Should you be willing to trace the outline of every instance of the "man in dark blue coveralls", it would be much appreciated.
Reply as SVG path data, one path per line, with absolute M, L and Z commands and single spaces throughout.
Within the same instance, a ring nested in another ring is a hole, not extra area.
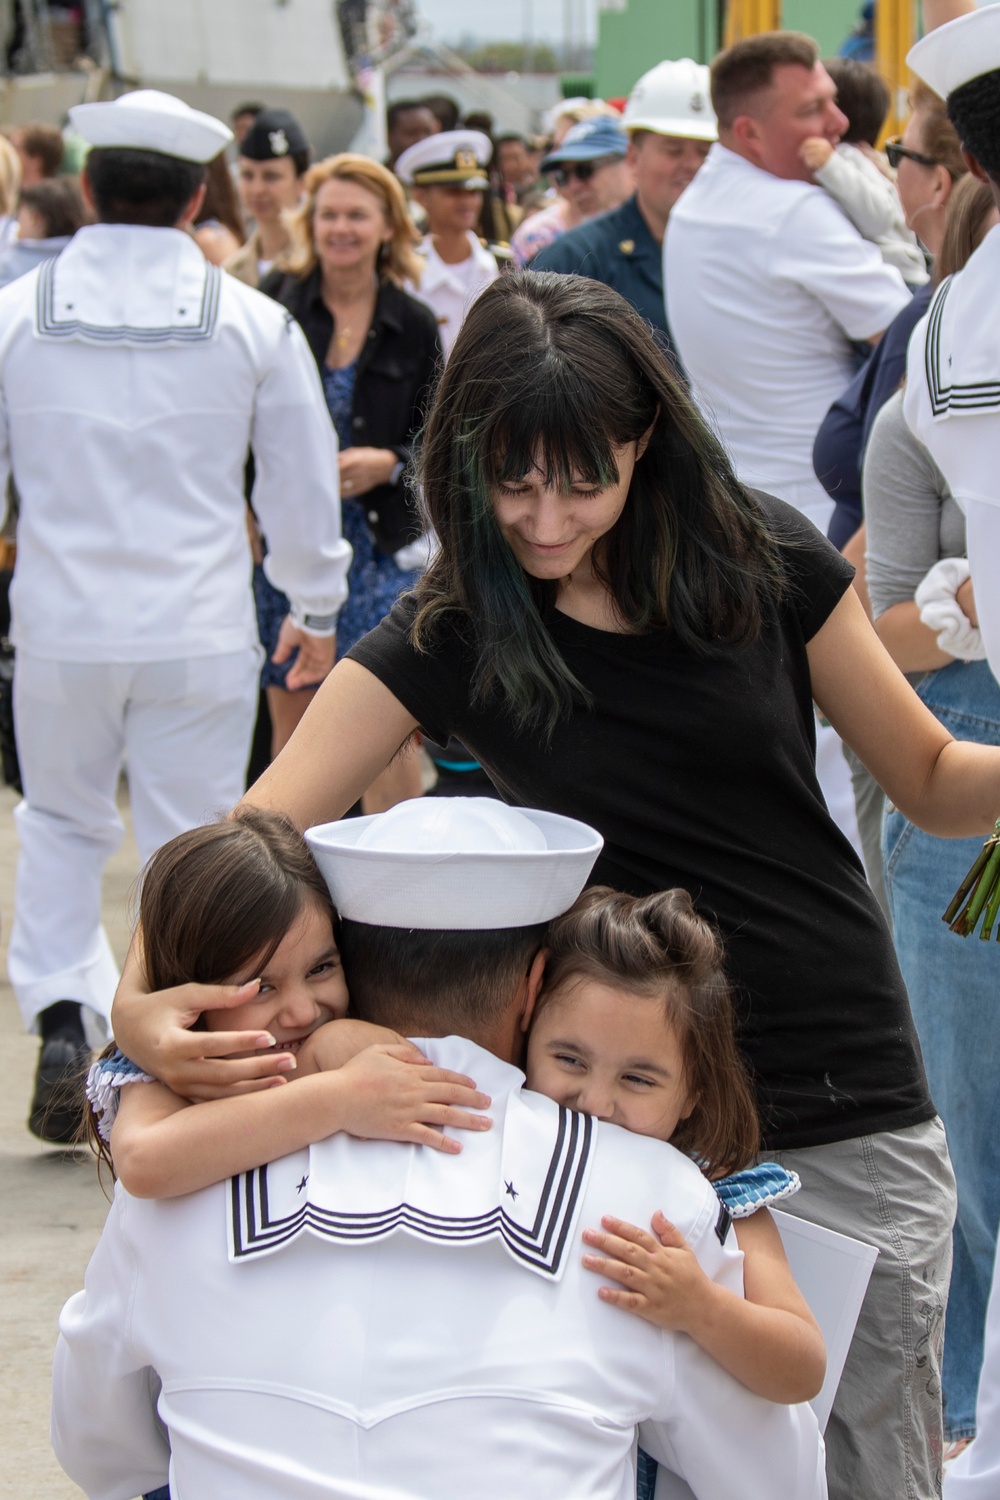
M 666 319 L 662 262 L 662 243 L 671 208 L 702 164 L 718 132 L 710 100 L 708 68 L 687 59 L 659 63 L 636 82 L 624 111 L 623 123 L 629 135 L 628 160 L 634 171 L 636 190 L 622 205 L 571 230 L 538 254 L 529 264 L 532 270 L 582 274 L 604 282 L 625 297 L 653 325 L 666 349 L 675 352 Z

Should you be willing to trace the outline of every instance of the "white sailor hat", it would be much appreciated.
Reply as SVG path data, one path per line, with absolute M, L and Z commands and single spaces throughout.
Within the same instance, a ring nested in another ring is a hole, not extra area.
M 490 186 L 485 170 L 491 159 L 492 145 L 488 136 L 478 131 L 462 129 L 434 134 L 407 148 L 396 161 L 394 170 L 401 182 L 408 186 L 450 185 L 473 190 L 484 190 Z
M 155 90 L 138 90 L 123 95 L 115 101 L 79 104 L 69 108 L 69 117 L 74 128 L 90 146 L 148 150 L 200 164 L 207 163 L 221 152 L 234 137 L 229 128 L 211 115 L 193 109 L 174 96 Z
M 557 814 L 508 806 L 487 797 L 412 799 L 378 815 L 343 820 L 311 828 L 304 834 L 341 916 L 368 925 L 425 930 L 487 930 L 523 927 L 545 922 L 566 911 L 580 894 L 603 843 L 601 836 L 586 824 Z
M 946 98 L 961 86 L 982 75 L 1000 69 L 1000 4 L 991 4 L 961 16 L 929 32 L 912 47 L 907 57 L 908 66 L 941 97 Z

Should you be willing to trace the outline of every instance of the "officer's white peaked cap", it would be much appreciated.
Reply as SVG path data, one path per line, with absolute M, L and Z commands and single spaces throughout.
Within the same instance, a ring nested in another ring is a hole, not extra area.
M 406 801 L 382 814 L 338 821 L 308 829 L 305 836 L 341 916 L 371 925 L 428 930 L 477 930 L 525 927 L 550 920 L 568 909 L 582 890 L 604 842 L 599 834 L 584 823 L 553 813 L 507 806 L 488 797 L 422 798 Z
M 931 31 L 912 47 L 907 57 L 908 66 L 941 97 L 946 98 L 962 85 L 986 73 L 1000 69 L 1000 4 L 992 4 L 957 18 Z
M 708 67 L 686 58 L 664 61 L 644 74 L 633 87 L 623 112 L 622 123 L 627 131 L 642 130 L 683 138 L 710 141 L 717 140 L 717 121 L 710 99 L 710 76 Z
M 492 142 L 484 133 L 465 128 L 432 135 L 416 143 L 401 153 L 395 164 L 395 173 L 403 184 L 409 186 L 447 185 L 482 190 L 490 186 L 486 171 L 492 155 Z
M 73 127 L 91 146 L 148 150 L 200 164 L 207 163 L 220 153 L 234 137 L 229 128 L 211 115 L 191 108 L 178 98 L 157 90 L 136 90 L 110 102 L 85 103 L 69 108 L 69 116 Z

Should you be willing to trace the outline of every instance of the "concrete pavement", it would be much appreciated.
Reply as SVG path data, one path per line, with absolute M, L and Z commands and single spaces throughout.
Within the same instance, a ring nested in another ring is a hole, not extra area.
M 0 1053 L 8 1058 L 4 1085 L 0 1092 L 0 1371 L 0 1496 L 5 1500 L 79 1500 L 81 1493 L 65 1476 L 51 1453 L 48 1438 L 49 1380 L 58 1313 L 65 1300 L 82 1285 L 84 1271 L 103 1224 L 107 1205 L 90 1152 L 70 1153 L 46 1147 L 29 1135 L 25 1126 L 38 1047 L 37 1039 L 24 1035 L 16 1004 L 6 978 L 6 944 L 13 907 L 13 884 L 16 841 L 11 813 L 18 797 L 8 788 L 0 785 L 0 900 L 3 976 L 0 980 Z M 110 862 L 105 882 L 104 917 L 115 952 L 122 959 L 127 948 L 131 889 L 138 871 L 138 858 L 129 828 L 121 850 Z M 128 827 L 127 799 L 122 798 L 122 813 Z

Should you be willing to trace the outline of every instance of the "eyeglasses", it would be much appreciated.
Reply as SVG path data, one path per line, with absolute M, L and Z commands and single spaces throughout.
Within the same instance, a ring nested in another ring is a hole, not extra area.
M 936 166 L 941 164 L 938 159 L 926 155 L 912 150 L 903 146 L 900 137 L 895 137 L 885 142 L 884 148 L 889 165 L 895 170 L 899 167 L 901 159 L 905 158 L 926 166 Z
M 622 160 L 621 157 L 608 155 L 590 160 L 567 164 L 553 169 L 550 175 L 555 184 L 560 187 L 565 186 L 574 176 L 579 181 L 583 183 L 590 181 L 596 171 L 605 165 Z

